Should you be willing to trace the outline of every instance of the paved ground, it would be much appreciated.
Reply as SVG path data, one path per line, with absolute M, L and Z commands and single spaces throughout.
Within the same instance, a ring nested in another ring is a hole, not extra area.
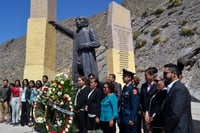
M 14 127 L 11 125 L 3 123 L 0 123 L 0 133 L 37 133 L 37 132 L 33 130 L 33 128 L 26 126 L 23 127 L 19 125 L 20 126 L 16 126 Z M 192 113 L 193 121 L 195 129 L 195 133 L 199 133 L 200 131 L 200 103 L 194 102 L 192 102 Z M 118 133 L 118 131 L 116 132 Z
M 22 127 L 21 125 L 13 127 L 13 126 L 8 124 L 2 123 L 0 125 L 0 133 L 38 133 L 32 130 L 34 129 L 27 126 Z
M 195 133 L 199 133 L 200 131 L 200 103 L 198 102 L 192 102 L 191 107 L 192 105 L 192 114 L 193 122 L 195 130 Z

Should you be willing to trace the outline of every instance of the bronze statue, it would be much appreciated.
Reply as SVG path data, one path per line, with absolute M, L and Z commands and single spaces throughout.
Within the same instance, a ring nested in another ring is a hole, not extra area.
M 55 29 L 68 36 L 74 40 L 73 45 L 73 64 L 72 66 L 73 80 L 76 85 L 78 78 L 80 75 L 88 77 L 88 75 L 92 73 L 96 75 L 98 78 L 98 71 L 96 59 L 95 48 L 101 47 L 100 46 L 100 42 L 96 33 L 93 29 L 88 27 L 89 23 L 89 20 L 85 17 L 79 17 L 74 21 L 76 22 L 77 30 L 74 32 L 66 28 L 59 24 L 54 21 L 49 21 L 49 24 L 53 25 L 55 28 Z

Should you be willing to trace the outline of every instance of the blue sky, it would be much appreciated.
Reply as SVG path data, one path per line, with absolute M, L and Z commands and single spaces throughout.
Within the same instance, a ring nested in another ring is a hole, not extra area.
M 8 40 L 13 38 L 17 38 L 25 34 L 26 34 L 27 24 L 27 20 L 30 16 L 30 0 L 2 0 L 0 6 L 0 44 Z M 97 13 L 101 12 L 108 8 L 109 3 L 113 0 L 57 0 L 57 21 L 67 18 L 71 17 L 84 16 L 90 16 Z M 115 1 L 119 3 L 120 3 L 124 0 L 114 0 Z

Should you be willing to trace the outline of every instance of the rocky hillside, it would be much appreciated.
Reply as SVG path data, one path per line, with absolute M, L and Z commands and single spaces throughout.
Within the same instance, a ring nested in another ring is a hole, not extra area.
M 133 35 L 137 68 L 137 74 L 143 78 L 143 71 L 150 66 L 155 66 L 161 69 L 164 64 L 171 62 L 175 64 L 180 57 L 185 66 L 183 83 L 184 81 L 189 88 L 194 96 L 200 99 L 200 80 L 199 76 L 200 68 L 200 58 L 199 60 L 200 53 L 198 47 L 200 47 L 199 43 L 200 29 L 200 0 L 126 0 L 121 4 L 131 10 L 132 15 L 132 19 Z M 11 80 L 18 79 L 22 79 L 23 71 L 25 60 L 25 47 L 26 37 L 25 36 L 8 41 L 0 45 L 0 79 L 7 78 Z M 107 66 L 105 60 L 107 45 L 107 34 L 106 30 L 107 16 L 107 11 L 94 15 L 89 18 L 90 22 L 90 27 L 94 27 L 100 38 L 102 46 L 97 51 L 97 57 L 100 74 L 100 78 L 104 79 L 106 75 L 105 71 Z M 71 68 L 72 52 L 72 40 L 58 32 L 57 35 L 57 45 L 56 68 L 57 72 L 67 72 Z M 71 28 L 75 31 L 74 18 L 70 18 L 58 22 L 63 25 Z
M 0 45 L 0 80 L 7 78 L 11 80 L 11 81 L 17 79 L 22 79 L 23 77 L 23 72 L 25 61 L 25 53 L 26 35 L 23 36 L 15 39 L 11 39 L 8 41 Z M 97 32 L 100 38 L 102 45 L 97 51 L 99 70 L 100 72 L 101 70 L 100 77 L 104 78 L 103 77 L 105 76 L 106 64 L 104 60 L 105 59 L 105 55 L 104 53 L 106 49 L 107 34 L 106 30 L 107 16 L 107 11 L 104 11 L 104 12 L 94 15 L 89 18 L 90 22 L 90 27 L 93 27 Z M 72 56 L 72 40 L 58 32 L 57 35 L 57 47 L 56 52 L 57 50 L 56 61 L 56 69 L 58 73 L 61 72 L 68 72 L 71 67 L 72 63 L 71 64 Z M 61 24 L 74 30 L 76 29 L 74 23 L 74 18 L 69 18 L 58 22 Z M 130 0 L 125 0 L 123 3 L 124 6 L 129 7 L 129 9 L 133 9 L 136 7 L 134 3 L 130 4 Z M 153 1 L 151 0 L 143 0 L 143 2 L 137 2 L 140 0 L 131 0 L 131 2 L 134 1 L 138 3 L 137 6 L 143 7 L 144 3 L 151 3 Z M 141 14 L 143 11 L 139 10 L 140 14 L 136 14 L 132 12 L 132 16 L 136 16 Z M 145 6 L 144 8 L 151 8 L 149 4 L 149 7 Z M 153 6 L 156 6 L 157 2 L 156 4 Z M 159 0 L 154 0 L 157 1 Z
M 170 62 L 173 63 L 177 63 L 178 58 L 185 66 L 185 68 L 183 71 L 183 82 L 188 86 L 190 90 L 192 95 L 200 99 L 200 7 L 200 0 L 171 0 L 163 3 L 156 9 L 148 12 L 144 12 L 140 18 L 135 19 L 132 23 L 133 31 L 133 35 L 135 50 L 137 69 L 138 74 L 142 72 L 149 66 L 155 66 L 161 69 L 163 65 Z

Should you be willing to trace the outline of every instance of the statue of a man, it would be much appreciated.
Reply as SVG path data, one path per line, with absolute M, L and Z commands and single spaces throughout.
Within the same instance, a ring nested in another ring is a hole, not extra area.
M 79 17 L 74 21 L 76 22 L 77 30 L 74 32 L 66 28 L 59 24 L 54 21 L 49 21 L 49 23 L 55 27 L 55 29 L 68 36 L 74 40 L 73 45 L 73 63 L 72 67 L 73 75 L 72 74 L 74 83 L 76 84 L 79 76 L 81 75 L 84 76 L 88 77 L 88 75 L 92 73 L 96 75 L 98 78 L 98 71 L 96 59 L 95 48 L 101 47 L 100 46 L 100 42 L 96 33 L 93 29 L 88 27 L 89 23 L 89 20 L 85 17 Z

